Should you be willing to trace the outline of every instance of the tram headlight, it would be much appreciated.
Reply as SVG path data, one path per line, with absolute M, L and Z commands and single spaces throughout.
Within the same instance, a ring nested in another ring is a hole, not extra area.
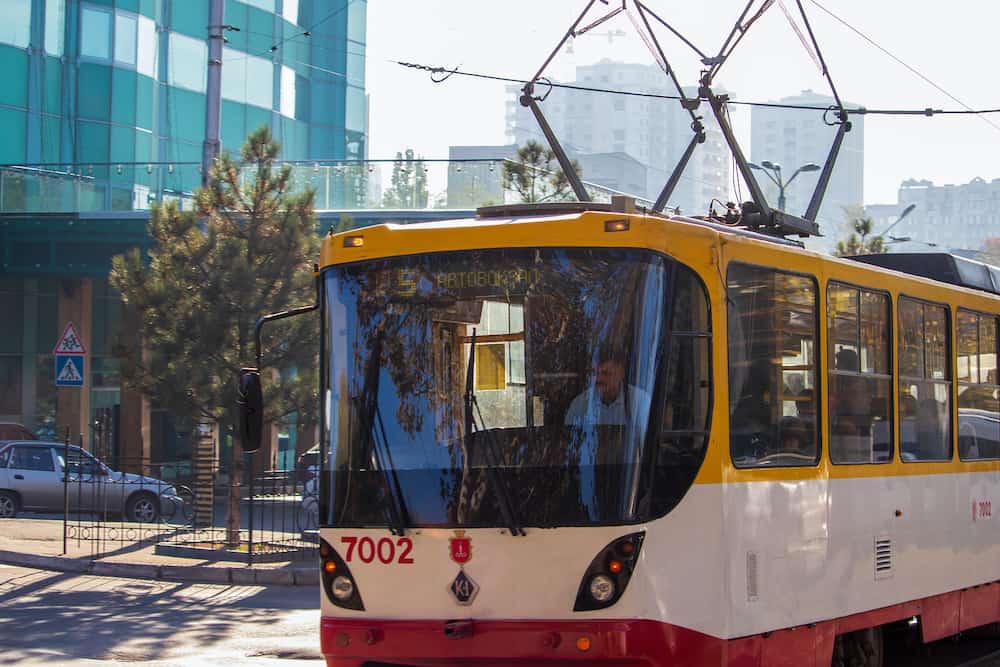
M 607 575 L 600 574 L 595 576 L 590 580 L 589 591 L 591 597 L 598 603 L 607 603 L 614 595 L 616 591 L 616 587 L 614 581 Z
M 611 542 L 598 552 L 583 575 L 573 609 L 578 612 L 605 609 L 617 603 L 624 593 L 637 565 L 645 532 L 636 532 L 621 537 Z
M 334 548 L 325 540 L 321 538 L 319 551 L 322 586 L 328 600 L 338 607 L 360 611 L 365 609 L 358 586 L 349 568 Z
M 340 575 L 334 578 L 331 587 L 332 592 L 335 598 L 342 601 L 346 601 L 352 597 L 354 593 L 354 584 L 348 577 Z

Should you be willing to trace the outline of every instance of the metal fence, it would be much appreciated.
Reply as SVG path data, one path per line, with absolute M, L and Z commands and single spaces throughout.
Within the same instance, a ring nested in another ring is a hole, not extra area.
M 318 541 L 316 537 L 318 510 L 315 479 L 309 479 L 310 471 L 256 471 L 250 458 L 235 474 L 220 469 L 215 461 L 147 463 L 140 460 L 118 459 L 113 469 L 78 448 L 68 444 L 59 453 L 62 465 L 63 551 L 98 558 L 149 548 L 159 555 L 242 562 L 285 561 L 313 557 Z

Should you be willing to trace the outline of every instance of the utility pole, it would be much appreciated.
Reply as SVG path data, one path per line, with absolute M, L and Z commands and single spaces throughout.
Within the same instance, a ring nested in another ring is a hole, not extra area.
M 220 131 L 221 101 L 221 74 L 223 51 L 224 33 L 229 27 L 224 25 L 224 8 L 225 0 L 209 0 L 208 47 L 205 138 L 203 144 L 202 167 L 202 186 L 208 186 L 210 179 L 210 171 L 221 149 Z

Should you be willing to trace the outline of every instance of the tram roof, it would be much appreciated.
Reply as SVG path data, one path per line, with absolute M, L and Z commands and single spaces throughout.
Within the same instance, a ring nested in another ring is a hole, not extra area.
M 947 253 L 892 253 L 851 256 L 851 260 L 951 284 L 1000 295 L 1000 268 L 953 254 Z

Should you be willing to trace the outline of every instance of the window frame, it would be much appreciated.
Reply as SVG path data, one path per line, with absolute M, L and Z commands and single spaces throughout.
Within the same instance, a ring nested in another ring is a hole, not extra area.
M 947 443 L 950 452 L 947 458 L 906 460 L 902 455 L 902 431 L 900 427 L 898 436 L 899 440 L 898 453 L 900 461 L 905 464 L 945 463 L 954 461 L 956 449 L 955 442 L 955 424 L 954 413 L 957 403 L 956 380 L 954 379 L 955 343 L 953 332 L 956 320 L 950 304 L 935 301 L 906 293 L 900 292 L 897 298 L 894 316 L 900 323 L 900 331 L 902 327 L 900 311 L 904 300 L 920 305 L 924 308 L 928 306 L 944 308 L 945 322 L 944 330 L 946 335 L 944 356 L 949 376 L 947 380 L 937 380 L 927 377 L 926 350 L 926 341 L 924 337 L 924 329 L 926 325 L 926 317 L 922 323 L 921 338 L 922 362 L 924 377 L 903 376 L 901 348 L 902 344 L 902 336 L 896 341 L 895 352 L 899 359 L 895 373 L 896 385 L 896 399 L 894 408 L 902 421 L 902 413 L 899 402 L 902 397 L 900 385 L 905 378 L 938 384 L 948 385 L 947 393 L 949 404 L 946 411 L 948 432 Z
M 8 469 L 13 470 L 21 470 L 31 472 L 57 472 L 56 463 L 53 457 L 53 453 L 50 445 L 31 444 L 22 442 L 15 444 L 9 457 L 9 462 Z M 29 450 L 34 449 L 41 450 L 47 452 L 51 468 L 44 469 L 30 468 L 14 467 L 14 454 L 21 449 Z
M 792 468 L 807 468 L 818 469 L 824 458 L 824 447 L 823 430 L 820 426 L 824 417 L 823 406 L 824 399 L 820 377 L 825 361 L 825 352 L 821 344 L 820 285 L 817 277 L 810 273 L 779 268 L 769 265 L 733 259 L 727 263 L 723 290 L 726 305 L 726 345 L 727 427 L 729 431 L 729 464 L 737 470 L 783 469 Z M 728 313 L 730 273 L 733 265 L 765 270 L 784 275 L 808 279 L 812 283 L 814 300 L 813 306 L 814 392 L 814 403 L 815 407 L 814 426 L 816 452 L 814 461 L 810 463 L 767 466 L 737 464 L 733 455 L 732 408 L 727 404 L 732 400 L 731 391 L 731 379 L 732 359 L 730 355 L 731 345 L 729 313 Z
M 114 50 L 115 12 L 113 8 L 84 2 L 80 3 L 77 33 L 78 45 L 77 49 L 80 60 L 84 62 L 91 62 L 105 64 L 114 63 Z M 102 56 L 84 53 L 84 22 L 83 17 L 85 12 L 99 13 L 106 16 L 108 22 L 106 46 L 106 55 Z
M 981 332 L 982 320 L 987 319 L 992 320 L 994 324 L 995 358 L 995 366 L 994 370 L 998 370 L 997 379 L 1000 383 L 1000 315 L 960 306 L 956 308 L 954 329 L 955 333 L 955 365 L 956 375 L 954 393 L 958 415 L 957 451 L 959 460 L 965 462 L 992 461 L 1000 460 L 1000 452 L 997 456 L 972 458 L 963 456 L 960 444 L 962 419 L 961 414 L 962 409 L 958 404 L 959 390 L 964 387 L 970 388 L 977 387 L 990 387 L 1000 391 L 1000 384 L 991 384 L 987 382 L 979 382 L 963 381 L 957 378 L 957 365 L 961 343 L 959 339 L 959 319 L 963 314 L 976 316 L 976 341 L 977 373 L 981 380 L 982 374 L 982 366 L 979 358 L 983 353 Z
M 884 461 L 852 462 L 834 462 L 829 446 L 827 450 L 827 457 L 832 465 L 842 466 L 851 465 L 881 465 L 893 463 L 899 456 L 899 448 L 896 442 L 896 419 L 898 412 L 898 388 L 899 380 L 895 361 L 898 350 L 895 344 L 896 312 L 892 293 L 886 290 L 869 287 L 856 283 L 834 279 L 827 279 L 827 290 L 824 295 L 827 313 L 826 324 L 828 358 L 823 366 L 828 385 L 833 377 L 832 370 L 829 366 L 831 362 L 832 331 L 829 326 L 829 291 L 832 285 L 858 290 L 858 326 L 860 330 L 861 322 L 860 297 L 862 292 L 885 296 L 888 300 L 888 331 L 887 338 L 888 374 L 866 374 L 876 377 L 889 379 L 890 388 L 889 395 L 889 441 L 891 449 L 889 458 Z M 832 443 L 832 410 L 828 402 L 833 392 L 826 392 L 831 395 L 826 397 L 825 402 L 828 416 L 826 434 Z M 857 376 L 864 377 L 865 373 L 858 371 Z

